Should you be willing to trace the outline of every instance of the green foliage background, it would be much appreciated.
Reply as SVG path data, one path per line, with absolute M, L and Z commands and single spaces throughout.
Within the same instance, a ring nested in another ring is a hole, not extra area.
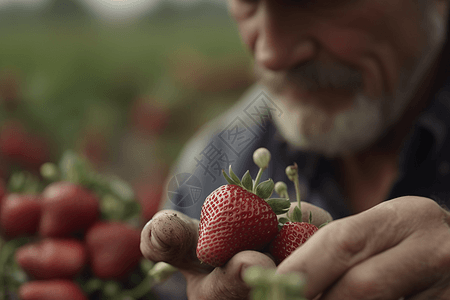
M 182 8 L 168 4 L 162 4 L 154 11 L 136 21 L 128 23 L 110 23 L 102 22 L 87 11 L 76 1 L 56 0 L 43 10 L 35 12 L 13 7 L 0 10 L 0 72 L 17 74 L 20 91 L 20 107 L 12 113 L 2 109 L 0 113 L 1 121 L 15 116 L 21 119 L 31 131 L 42 133 L 51 139 L 52 154 L 56 161 L 65 149 L 79 149 L 83 134 L 90 131 L 101 132 L 108 144 L 103 168 L 115 165 L 114 172 L 120 173 L 120 149 L 124 148 L 123 137 L 131 133 L 129 111 L 135 98 L 144 95 L 170 112 L 170 118 L 167 126 L 160 135 L 147 137 L 152 143 L 151 152 L 137 159 L 153 159 L 168 165 L 172 164 L 183 145 L 201 125 L 213 118 L 233 103 L 251 82 L 249 56 L 242 45 L 235 26 L 228 15 L 226 8 L 204 2 Z M 226 83 L 237 76 L 243 77 L 242 81 Z M 134 177 L 124 172 L 125 177 Z

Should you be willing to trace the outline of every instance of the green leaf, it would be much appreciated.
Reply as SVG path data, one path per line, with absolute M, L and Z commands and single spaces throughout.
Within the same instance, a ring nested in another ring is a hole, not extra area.
M 11 193 L 23 193 L 38 194 L 43 188 L 42 184 L 37 176 L 27 171 L 20 171 L 18 172 L 14 172 L 11 176 L 7 184 L 8 191 Z
M 291 216 L 291 221 L 294 222 L 302 222 L 302 213 L 299 207 L 297 205 L 294 209 L 294 210 Z
M 270 205 L 272 209 L 277 215 L 284 214 L 289 210 L 291 203 L 288 199 L 282 198 L 272 198 L 265 201 Z
M 110 188 L 112 192 L 122 200 L 124 201 L 128 201 L 129 202 L 134 201 L 135 197 L 134 192 L 132 188 L 128 183 L 124 181 L 119 178 L 111 178 L 109 182 Z
M 26 183 L 26 176 L 24 172 L 15 172 L 17 173 L 13 173 L 10 178 L 7 185 L 8 185 L 7 189 L 12 193 L 22 193 L 24 189 L 24 187 Z
M 222 173 L 224 177 L 228 183 L 228 184 L 235 185 L 237 184 L 228 176 L 224 170 L 222 170 Z
M 108 220 L 114 220 L 118 221 L 122 219 L 125 211 L 125 203 L 121 201 L 116 196 L 109 194 L 104 196 L 100 199 L 100 209 L 102 216 L 103 219 Z
M 109 280 L 110 281 L 106 281 L 103 287 L 103 293 L 108 297 L 106 298 L 111 298 L 119 293 L 121 289 L 120 285 L 117 281 Z
M 279 223 L 284 224 L 288 222 L 290 222 L 290 220 L 288 218 L 282 217 L 278 219 Z
M 71 150 L 66 150 L 63 154 L 59 163 L 59 167 L 61 171 L 61 176 L 63 180 L 66 180 L 76 184 L 80 184 L 82 185 L 89 184 L 90 179 L 92 171 L 91 167 L 88 161 L 84 158 L 79 155 L 75 152 Z
M 249 171 L 247 171 L 242 178 L 242 184 L 244 188 L 250 191 L 252 191 L 253 187 L 253 181 L 252 179 Z
M 263 182 L 259 184 L 256 188 L 256 195 L 262 198 L 262 199 L 266 199 L 270 197 L 272 195 L 274 187 L 274 183 L 272 179 L 270 179 L 268 180 Z
M 83 291 L 88 294 L 90 294 L 98 290 L 101 290 L 103 287 L 104 282 L 100 279 L 95 277 L 93 278 L 92 278 L 83 285 Z
M 229 173 L 231 178 L 235 183 L 237 185 L 241 186 L 242 184 L 240 180 L 237 176 L 233 171 L 231 165 L 229 167 Z

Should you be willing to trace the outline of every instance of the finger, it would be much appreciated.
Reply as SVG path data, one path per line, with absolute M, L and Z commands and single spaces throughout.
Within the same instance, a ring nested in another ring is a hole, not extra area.
M 197 281 L 197 284 L 192 284 L 188 285 L 187 291 L 189 299 L 200 299 L 231 300 L 235 299 L 238 300 L 247 299 L 249 294 L 250 289 L 242 279 L 247 268 L 251 266 L 257 265 L 269 268 L 276 268 L 274 261 L 266 255 L 256 251 L 247 250 L 238 253 L 234 256 L 222 267 L 216 268 L 208 275 L 206 275 L 199 281 L 199 277 L 190 273 L 186 273 L 182 272 L 190 283 Z
M 437 262 L 434 256 L 438 253 L 430 254 L 428 242 L 430 242 L 424 235 L 429 234 L 425 232 L 421 233 L 416 233 L 410 236 L 395 247 L 372 257 L 358 264 L 345 273 L 319 300 L 368 299 L 399 299 L 405 296 L 415 294 L 434 285 L 442 274 L 438 269 Z M 408 249 L 415 249 L 414 256 L 409 259 L 405 259 L 405 253 L 408 253 Z M 441 238 L 448 239 L 448 233 L 444 233 Z M 439 299 L 437 298 L 429 297 L 424 299 Z
M 347 270 L 366 259 L 398 244 L 407 237 L 415 230 L 414 226 L 420 226 L 419 222 L 414 222 L 412 227 L 409 219 L 417 216 L 418 207 L 421 201 L 415 197 L 405 205 L 405 199 L 397 199 L 386 202 L 355 216 L 334 221 L 321 229 L 315 234 L 303 245 L 297 249 L 278 266 L 277 273 L 287 273 L 295 271 L 305 273 L 308 281 L 306 293 L 307 298 L 313 298 L 324 291 L 343 275 Z M 405 214 L 397 214 L 400 208 Z M 408 222 L 404 223 L 406 218 Z
M 180 269 L 187 269 L 193 272 L 202 272 L 211 269 L 205 265 L 200 263 L 196 255 L 196 247 L 198 239 L 198 221 L 178 212 L 170 210 L 163 210 L 156 214 L 144 227 L 141 233 L 141 241 L 140 248 L 144 257 L 154 262 L 164 261 Z

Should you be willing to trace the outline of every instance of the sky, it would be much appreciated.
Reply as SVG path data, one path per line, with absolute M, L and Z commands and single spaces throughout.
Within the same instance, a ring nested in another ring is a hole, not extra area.
M 182 5 L 188 5 L 201 1 L 199 0 L 78 0 L 84 4 L 100 17 L 106 19 L 115 19 L 119 18 L 128 19 L 135 17 L 139 17 L 140 15 L 144 14 L 153 8 L 156 7 L 159 2 L 164 1 L 170 1 Z M 0 9 L 12 3 L 24 5 L 30 7 L 39 7 L 45 5 L 48 0 L 0 0 Z M 210 0 L 220 4 L 224 4 L 226 0 Z

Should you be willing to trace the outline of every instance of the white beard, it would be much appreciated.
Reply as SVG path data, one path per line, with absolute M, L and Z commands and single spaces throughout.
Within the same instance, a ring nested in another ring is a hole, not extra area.
M 280 132 L 290 144 L 304 151 L 314 151 L 329 157 L 350 153 L 362 148 L 370 143 L 382 133 L 384 123 L 382 109 L 382 103 L 378 101 L 372 101 L 363 95 L 359 93 L 355 98 L 355 104 L 353 108 L 336 115 L 333 119 L 324 111 L 312 105 L 303 105 L 297 102 L 289 104 L 281 100 L 275 100 L 283 114 L 279 117 L 273 117 L 276 125 Z
M 304 151 L 313 151 L 330 157 L 334 157 L 358 152 L 376 142 L 386 131 L 392 125 L 399 120 L 416 92 L 427 71 L 438 56 L 445 40 L 446 27 L 445 20 L 429 5 L 424 17 L 425 26 L 427 26 L 428 36 L 427 46 L 410 70 L 403 70 L 400 77 L 398 89 L 392 97 L 383 96 L 379 99 L 371 99 L 360 92 L 356 93 L 353 108 L 335 115 L 333 119 L 329 114 L 313 105 L 303 104 L 296 101 L 290 101 L 278 95 L 272 95 L 274 100 L 282 112 L 281 117 L 274 116 L 274 120 L 278 129 L 290 144 Z

